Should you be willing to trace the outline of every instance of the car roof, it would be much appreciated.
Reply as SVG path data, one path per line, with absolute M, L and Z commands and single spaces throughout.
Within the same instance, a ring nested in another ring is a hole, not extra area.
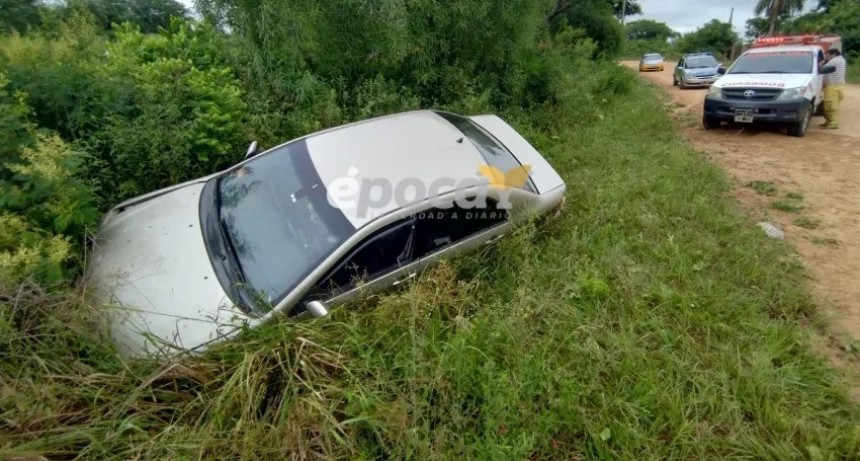
M 363 187 L 373 184 L 374 191 L 380 191 L 384 188 L 405 187 L 410 184 L 411 191 L 423 189 L 425 193 L 414 195 L 413 203 L 430 197 L 433 184 L 443 184 L 448 187 L 437 187 L 433 195 L 454 190 L 470 180 L 473 185 L 481 180 L 478 167 L 487 163 L 472 142 L 463 142 L 464 134 L 434 111 L 424 110 L 396 114 L 347 125 L 308 136 L 306 140 L 311 159 L 325 187 L 332 188 L 336 181 L 357 183 Z M 340 208 L 355 227 L 360 228 L 377 218 L 405 205 L 401 200 L 364 200 L 352 209 Z
M 796 52 L 800 51 L 807 52 L 815 52 L 821 48 L 819 46 L 811 45 L 779 45 L 781 46 L 758 47 L 749 49 L 746 53 L 763 53 L 786 52 Z

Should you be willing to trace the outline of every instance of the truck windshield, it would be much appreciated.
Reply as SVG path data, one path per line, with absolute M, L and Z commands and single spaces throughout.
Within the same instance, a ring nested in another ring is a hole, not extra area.
M 341 211 L 329 203 L 326 190 L 310 158 L 306 142 L 301 140 L 277 148 L 229 171 L 217 179 L 217 210 L 230 255 L 235 261 L 244 283 L 261 305 L 243 307 L 252 312 L 264 312 L 265 308 L 280 301 L 333 251 L 354 233 L 355 229 Z
M 807 74 L 812 73 L 813 60 L 813 56 L 812 52 L 800 51 L 774 51 L 772 52 L 760 52 L 748 53 L 740 57 L 727 73 L 732 74 L 786 73 Z

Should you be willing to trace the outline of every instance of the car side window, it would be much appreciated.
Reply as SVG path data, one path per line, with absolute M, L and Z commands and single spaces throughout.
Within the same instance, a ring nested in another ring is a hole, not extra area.
M 682 58 L 679 62 L 677 67 L 680 68 L 684 68 L 685 62 L 684 58 L 683 60 Z
M 410 263 L 413 259 L 412 254 L 415 224 L 413 217 L 398 222 L 382 230 L 358 245 L 356 249 L 338 263 L 318 285 L 317 290 L 321 293 L 329 293 L 349 290 L 361 282 L 375 279 Z
M 416 227 L 414 257 L 419 258 L 433 253 L 505 222 L 509 219 L 509 210 L 498 208 L 497 201 L 487 198 L 487 208 L 477 208 L 465 209 L 456 205 L 446 209 L 435 208 L 416 214 Z

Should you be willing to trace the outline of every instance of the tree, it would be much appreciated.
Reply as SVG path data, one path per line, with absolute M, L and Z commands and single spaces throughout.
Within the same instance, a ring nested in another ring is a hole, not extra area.
M 601 4 L 610 5 L 615 16 L 620 19 L 623 11 L 624 17 L 642 14 L 642 10 L 641 6 L 637 0 L 627 0 L 625 6 L 625 0 L 588 0 L 577 2 L 574 0 L 555 0 L 555 6 L 547 18 L 547 23 L 553 23 L 555 19 L 561 15 L 567 13 L 573 6 L 582 6 L 586 4 L 591 7 L 600 7 Z
M 597 44 L 599 53 L 606 55 L 615 55 L 620 51 L 623 44 L 624 30 L 615 16 L 615 2 L 603 0 L 586 0 L 575 2 L 571 0 L 558 0 L 556 7 L 550 15 L 549 19 L 552 30 L 558 30 L 560 25 L 565 23 L 576 29 L 580 29 Z
M 730 24 L 714 19 L 693 32 L 683 35 L 678 42 L 678 47 L 680 51 L 685 52 L 709 51 L 717 54 L 728 55 L 732 48 L 739 38 L 732 28 Z
M 765 15 L 768 19 L 768 35 L 773 35 L 779 22 L 785 17 L 793 14 L 802 11 L 804 6 L 804 0 L 758 0 L 755 9 L 755 14 L 758 16 Z
M 647 19 L 643 19 L 628 23 L 626 26 L 627 32 L 627 37 L 632 40 L 658 40 L 665 41 L 673 37 L 679 35 L 665 23 Z
M 188 13 L 184 6 L 175 0 L 69 0 L 69 9 L 84 9 L 89 11 L 95 18 L 98 24 L 105 30 L 111 29 L 113 24 L 121 24 L 125 22 L 130 22 L 139 26 L 143 33 L 154 33 L 160 28 L 168 28 L 171 17 L 188 18 Z
M 8 32 L 14 30 L 20 33 L 24 32 L 30 27 L 39 23 L 41 3 L 37 0 L 0 0 L 0 32 Z

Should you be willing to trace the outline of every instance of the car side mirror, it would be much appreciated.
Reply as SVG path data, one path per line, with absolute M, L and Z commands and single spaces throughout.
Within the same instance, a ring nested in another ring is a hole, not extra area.
M 253 141 L 249 146 L 247 151 L 245 157 L 246 160 L 253 157 L 259 153 L 259 149 L 257 141 Z
M 306 310 L 312 317 L 317 318 L 326 317 L 329 313 L 327 306 L 323 302 L 319 301 L 309 301 L 306 305 Z
M 724 67 L 720 67 L 717 69 L 717 73 L 721 75 L 724 75 L 726 73 L 726 69 Z

